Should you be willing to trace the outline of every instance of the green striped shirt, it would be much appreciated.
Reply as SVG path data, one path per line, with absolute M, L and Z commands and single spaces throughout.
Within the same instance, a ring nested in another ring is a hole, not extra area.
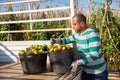
M 97 32 L 96 31 L 96 30 L 88 28 L 87 30 L 82 33 L 81 34 L 77 32 L 77 33 L 72 34 L 70 37 L 62 38 L 60 41 L 60 43 L 63 43 L 63 41 L 67 43 L 69 43 L 73 41 L 76 41 L 77 47 L 77 49 L 81 57 L 81 60 L 85 61 L 84 62 L 84 67 L 83 65 L 84 70 L 88 73 L 97 74 L 103 72 L 105 70 L 106 66 L 105 60 L 103 58 L 101 52 L 101 45 L 99 36 Z

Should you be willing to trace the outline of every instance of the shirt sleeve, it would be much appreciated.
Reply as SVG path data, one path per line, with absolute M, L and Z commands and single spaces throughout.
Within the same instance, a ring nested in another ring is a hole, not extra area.
M 73 40 L 74 42 L 74 34 L 68 37 L 62 38 L 57 38 L 56 41 L 57 43 L 62 44 L 67 44 L 72 42 Z

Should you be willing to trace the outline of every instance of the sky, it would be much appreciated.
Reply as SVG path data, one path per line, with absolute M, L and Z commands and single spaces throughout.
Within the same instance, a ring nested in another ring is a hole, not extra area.
M 79 1 L 78 4 L 79 2 L 82 6 L 84 11 L 87 11 L 88 10 L 88 6 L 87 1 L 89 0 L 77 0 Z M 112 4 L 110 6 L 111 9 L 118 9 L 118 1 L 120 0 L 112 0 Z M 59 0 L 60 6 L 62 6 L 68 4 L 69 4 L 69 0 Z M 53 4 L 54 7 L 56 4 L 56 0 L 49 0 L 50 4 Z M 90 0 L 93 1 L 101 3 L 104 3 L 104 0 Z M 7 0 L 0 0 L 0 3 L 9 1 Z M 45 7 L 45 3 L 46 5 L 45 1 L 43 2 L 42 3 L 42 7 Z M 0 5 L 0 11 L 6 10 L 2 7 L 4 6 L 1 7 Z M 20 6 L 17 5 L 16 7 L 14 4 L 14 9 L 15 9 Z M 14 1 L 21 1 L 19 0 L 11 0 Z
M 118 4 L 119 0 L 112 0 L 112 4 L 110 6 L 111 9 L 118 9 Z M 84 5 L 88 3 L 86 2 L 89 0 L 79 0 L 82 5 L 84 9 L 84 10 L 88 9 L 87 5 Z M 101 3 L 104 3 L 104 0 L 90 0 L 93 1 Z

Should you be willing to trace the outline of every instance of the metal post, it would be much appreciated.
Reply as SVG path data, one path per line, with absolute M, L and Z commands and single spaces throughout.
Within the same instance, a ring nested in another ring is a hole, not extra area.
M 70 8 L 71 16 L 70 14 L 71 20 L 71 28 L 72 26 L 72 18 L 74 15 L 74 5 L 73 1 L 75 0 L 70 0 Z M 72 33 L 74 33 L 74 30 L 72 28 Z
M 71 17 L 71 27 L 72 25 L 72 17 L 79 11 L 78 8 L 78 0 L 70 0 L 70 5 Z M 72 28 L 72 33 L 74 33 L 74 30 Z
M 70 6 L 71 10 L 70 8 L 71 14 L 71 20 L 74 15 L 74 2 L 73 1 L 75 0 L 70 0 Z
M 28 2 L 28 7 L 30 11 L 31 9 L 31 2 Z M 32 20 L 32 16 L 30 12 L 29 14 L 29 20 L 31 21 Z M 32 30 L 32 22 L 30 22 L 30 30 Z

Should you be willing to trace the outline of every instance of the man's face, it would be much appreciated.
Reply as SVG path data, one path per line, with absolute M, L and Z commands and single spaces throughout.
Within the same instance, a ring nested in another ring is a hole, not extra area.
M 76 17 L 75 16 L 72 20 L 73 30 L 74 28 L 75 32 L 80 32 L 81 30 L 81 22 L 78 22 Z

